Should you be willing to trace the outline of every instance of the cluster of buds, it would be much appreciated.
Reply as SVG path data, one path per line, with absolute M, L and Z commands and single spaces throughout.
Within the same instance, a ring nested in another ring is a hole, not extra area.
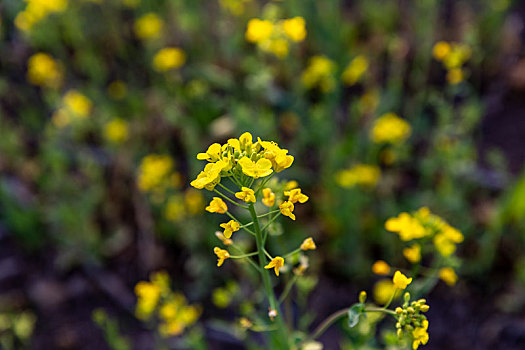
M 396 307 L 395 312 L 398 316 L 398 322 L 396 323 L 397 333 L 399 337 L 402 337 L 405 332 L 410 333 L 416 328 L 423 326 L 423 322 L 426 318 L 422 313 L 429 311 L 429 305 L 427 305 L 425 299 L 419 299 L 419 300 L 410 302 L 410 293 L 406 292 L 404 296 L 405 301 L 402 307 Z

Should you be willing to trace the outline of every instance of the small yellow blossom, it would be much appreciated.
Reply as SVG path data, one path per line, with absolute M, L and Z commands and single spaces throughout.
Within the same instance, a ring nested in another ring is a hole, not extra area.
M 265 206 L 270 207 L 272 207 L 275 203 L 275 195 L 270 188 L 264 188 L 262 191 L 263 197 L 262 202 Z
M 282 20 L 282 27 L 284 32 L 292 41 L 299 42 L 304 40 L 306 36 L 306 23 L 304 18 L 298 16 L 293 18 Z
M 255 162 L 250 159 L 246 157 L 242 157 L 238 162 L 242 169 L 243 173 L 256 179 L 260 177 L 264 177 L 269 175 L 274 171 L 271 169 L 272 165 L 271 161 L 265 158 L 260 159 Z
M 455 252 L 456 248 L 456 246 L 454 242 L 448 238 L 445 234 L 441 233 L 434 235 L 434 237 L 433 242 L 436 248 L 436 249 L 442 256 L 447 257 L 451 255 Z
M 358 164 L 350 168 L 342 170 L 336 173 L 335 178 L 338 185 L 345 188 L 351 188 L 357 185 L 366 186 L 370 187 L 375 185 L 379 180 L 381 172 L 378 166 L 372 165 L 362 164 Z
M 278 173 L 285 169 L 290 167 L 294 161 L 294 157 L 288 154 L 288 150 L 282 149 L 274 142 L 263 141 L 258 138 L 258 142 L 264 149 L 264 157 L 271 161 L 273 167 L 275 172 Z
M 172 158 L 167 155 L 162 155 L 152 154 L 143 158 L 139 167 L 137 183 L 140 190 L 145 192 L 149 192 L 162 189 L 168 187 L 170 183 L 169 178 L 172 173 L 174 164 Z
M 136 36 L 140 39 L 148 40 L 149 39 L 155 39 L 159 38 L 162 32 L 164 25 L 164 21 L 156 14 L 151 12 L 144 15 L 135 21 L 134 26 L 134 31 Z
M 15 18 L 14 22 L 16 27 L 21 30 L 27 32 L 31 30 L 35 24 L 41 21 L 48 16 L 53 13 L 57 13 L 62 12 L 67 8 L 68 0 L 26 0 L 27 5 L 23 11 L 19 12 Z
M 190 188 L 185 191 L 184 195 L 184 199 L 185 207 L 190 214 L 194 215 L 202 213 L 204 208 L 205 204 L 204 198 L 201 192 Z
M 294 206 L 294 204 L 288 201 L 284 201 L 279 207 L 281 213 L 285 216 L 289 217 L 293 220 L 295 220 L 295 214 L 293 214 Z
M 159 286 L 149 282 L 141 281 L 135 287 L 135 293 L 137 296 L 137 303 L 136 307 L 135 314 L 138 318 L 143 320 L 148 318 L 153 312 L 157 306 L 159 300 L 161 295 L 162 290 Z
M 295 203 L 299 202 L 300 203 L 305 203 L 310 198 L 304 194 L 301 193 L 301 189 L 300 188 L 296 188 L 289 191 L 284 191 L 284 195 L 289 197 L 288 201 L 295 204 Z
M 460 68 L 453 68 L 447 72 L 446 78 L 449 84 L 454 85 L 456 85 L 460 83 L 464 80 L 464 74 L 462 69 Z
M 168 198 L 165 208 L 165 216 L 167 220 L 174 221 L 179 221 L 184 218 L 185 214 L 185 208 L 183 200 L 180 195 L 173 195 Z
M 205 166 L 204 170 L 199 173 L 198 177 L 189 184 L 198 189 L 205 188 L 211 192 L 220 181 L 221 177 L 220 175 L 223 170 L 229 166 L 228 162 L 221 160 L 214 163 L 209 163 Z
M 335 80 L 334 75 L 336 68 L 335 62 L 324 56 L 313 56 L 310 60 L 307 68 L 303 72 L 301 76 L 301 80 L 304 86 L 309 89 L 319 86 L 323 92 L 328 92 L 332 91 L 335 87 Z
M 204 153 L 198 153 L 197 158 L 199 160 L 206 160 L 210 162 L 215 162 L 221 159 L 222 150 L 222 146 L 218 143 L 213 143 L 213 144 L 209 146 L 207 151 Z
M 223 233 L 220 231 L 216 231 L 215 234 L 218 239 L 221 240 L 222 243 L 227 246 L 231 245 L 234 242 L 230 239 L 225 237 Z
M 128 123 L 120 118 L 114 118 L 104 126 L 104 133 L 107 140 L 111 142 L 118 143 L 125 141 L 128 137 Z
M 403 274 L 399 271 L 396 271 L 393 277 L 393 282 L 394 286 L 398 289 L 404 290 L 412 281 L 412 278 L 408 278 Z
M 218 257 L 218 261 L 217 266 L 219 267 L 223 265 L 224 261 L 230 257 L 230 255 L 228 251 L 223 249 L 218 248 L 220 247 L 215 247 L 214 250 L 214 252 L 217 256 Z
M 390 218 L 385 222 L 385 227 L 388 231 L 395 232 L 399 234 L 401 240 L 407 241 L 420 238 L 425 237 L 428 233 L 418 220 L 412 217 L 410 214 L 404 212 L 399 214 L 398 218 Z
M 237 221 L 233 220 L 228 221 L 230 222 L 220 224 L 220 227 L 224 228 L 224 235 L 227 239 L 231 238 L 233 232 L 235 232 L 239 230 L 240 229 L 240 225 Z
M 285 186 L 285 190 L 289 190 L 288 191 L 299 187 L 299 185 L 297 181 L 293 180 L 289 181 L 288 181 Z
M 415 244 L 410 247 L 404 248 L 403 250 L 403 254 L 407 260 L 411 262 L 412 263 L 418 263 L 421 259 L 421 247 L 419 244 Z
M 164 48 L 157 52 L 153 59 L 153 66 L 156 71 L 160 72 L 164 72 L 181 67 L 186 61 L 186 56 L 183 50 L 175 47 L 168 47 Z
M 316 247 L 315 243 L 311 237 L 309 237 L 303 241 L 300 247 L 300 249 L 304 251 L 309 250 L 315 250 L 316 248 Z
M 284 265 L 284 260 L 282 257 L 276 256 L 278 257 L 273 258 L 270 263 L 263 267 L 266 269 L 269 269 L 274 268 L 274 273 L 275 271 L 276 276 L 279 276 L 279 268 L 283 267 Z
M 440 279 L 447 283 L 447 285 L 451 286 L 455 285 L 458 279 L 458 277 L 455 272 L 451 267 L 444 267 L 439 270 L 439 275 Z
M 441 61 L 445 59 L 449 54 L 451 50 L 451 46 L 448 42 L 440 41 L 434 45 L 433 50 L 433 56 L 436 60 Z
M 380 117 L 375 121 L 370 133 L 370 136 L 373 142 L 378 143 L 394 143 L 392 144 L 400 143 L 407 139 L 411 133 L 411 128 L 410 124 L 403 119 L 399 117 L 393 113 L 386 113 Z
M 429 337 L 428 332 L 427 332 L 429 324 L 428 320 L 423 320 L 422 325 L 422 327 L 418 327 L 412 332 L 413 340 L 412 346 L 413 350 L 417 350 L 419 346 L 420 345 L 424 345 L 428 343 Z
M 367 70 L 369 66 L 368 60 L 364 56 L 360 55 L 354 58 L 347 66 L 342 74 L 342 80 L 346 85 L 351 86 L 357 83 L 361 78 Z
M 388 275 L 390 272 L 390 267 L 386 262 L 382 260 L 377 260 L 372 266 L 372 271 L 374 274 L 381 275 Z
M 63 78 L 62 67 L 60 63 L 52 58 L 51 56 L 45 53 L 37 53 L 29 58 L 27 76 L 28 81 L 34 85 L 57 88 L 61 85 Z
M 92 107 L 92 103 L 90 99 L 76 90 L 70 90 L 63 96 L 63 103 L 65 108 L 76 117 L 83 118 L 87 117 L 91 112 Z
M 263 41 L 269 39 L 272 34 L 273 30 L 273 23 L 267 20 L 262 20 L 257 18 L 253 18 L 248 22 L 247 29 L 245 35 L 247 41 L 255 43 Z
M 235 193 L 235 197 L 242 200 L 247 203 L 255 203 L 256 201 L 255 194 L 253 190 L 249 188 L 245 187 L 242 187 L 240 192 Z
M 380 305 L 385 305 L 392 297 L 396 291 L 396 288 L 390 279 L 382 279 L 375 284 L 373 288 L 373 297 L 376 302 Z
M 205 207 L 206 211 L 213 213 L 217 213 L 224 214 L 228 209 L 228 208 L 225 202 L 219 197 L 213 197 L 212 201 L 210 202 L 209 206 Z

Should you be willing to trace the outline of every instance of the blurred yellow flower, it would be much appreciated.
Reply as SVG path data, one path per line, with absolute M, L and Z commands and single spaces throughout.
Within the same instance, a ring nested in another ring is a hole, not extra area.
M 104 128 L 104 132 L 106 139 L 112 142 L 116 143 L 120 143 L 128 139 L 128 123 L 120 118 L 115 118 L 106 124 Z
M 23 31 L 30 31 L 33 27 L 36 24 L 45 18 L 49 15 L 53 13 L 57 13 L 62 12 L 66 9 L 68 2 L 67 0 L 26 0 L 27 4 L 24 10 L 18 13 L 14 20 L 15 26 L 19 29 Z
M 217 197 L 213 197 L 212 201 L 210 202 L 209 206 L 205 207 L 206 211 L 213 213 L 217 213 L 224 214 L 228 209 L 227 205 L 226 204 L 221 198 Z
M 63 78 L 62 67 L 60 63 L 52 58 L 51 56 L 45 53 L 37 53 L 29 58 L 28 63 L 27 80 L 34 85 L 57 88 L 62 84 Z
M 229 12 L 235 16 L 240 16 L 244 13 L 245 9 L 245 5 L 249 3 L 252 3 L 253 0 L 219 0 L 219 3 L 221 7 Z
M 388 231 L 395 232 L 399 234 L 401 240 L 407 241 L 424 237 L 429 234 L 428 233 L 418 220 L 407 213 L 403 212 L 398 215 L 398 217 L 389 218 L 385 223 L 385 227 Z
M 412 278 L 408 278 L 403 274 L 399 271 L 395 271 L 392 281 L 395 287 L 398 289 L 404 290 L 411 283 L 413 279 Z
M 70 90 L 63 96 L 63 103 L 65 108 L 75 116 L 80 118 L 84 118 L 88 116 L 91 112 L 92 107 L 92 103 L 90 99 L 76 90 Z
M 429 337 L 428 332 L 427 332 L 429 324 L 428 319 L 427 321 L 426 319 L 422 321 L 422 325 L 421 327 L 417 327 L 412 333 L 413 340 L 412 347 L 413 350 L 417 350 L 419 346 L 420 345 L 424 345 L 428 343 Z
M 372 271 L 374 274 L 381 275 L 388 275 L 390 272 L 390 267 L 386 262 L 382 260 L 377 260 L 372 266 Z
M 159 286 L 149 282 L 141 281 L 135 287 L 135 293 L 137 297 L 137 302 L 135 312 L 136 317 L 140 319 L 147 319 L 153 312 L 157 306 L 159 300 L 161 295 L 162 290 Z
M 298 16 L 293 18 L 282 20 L 282 27 L 285 33 L 292 41 L 299 42 L 304 40 L 306 36 L 306 23 L 304 18 Z
M 279 205 L 280 212 L 285 216 L 289 217 L 293 220 L 295 220 L 295 214 L 293 214 L 294 206 L 294 204 L 288 201 L 286 201 Z
M 146 40 L 151 39 L 156 39 L 160 37 L 164 26 L 164 21 L 156 14 L 151 12 L 144 15 L 135 21 L 134 26 L 134 31 L 136 36 L 140 39 Z
M 403 254 L 407 260 L 411 262 L 412 263 L 418 263 L 421 259 L 421 247 L 419 244 L 415 244 L 410 247 L 404 248 L 403 250 Z
M 172 221 L 176 222 L 182 220 L 185 216 L 185 209 L 184 202 L 180 195 L 171 195 L 167 200 L 166 205 L 164 211 L 166 219 Z
M 242 187 L 240 192 L 235 193 L 235 197 L 242 200 L 247 203 L 255 203 L 256 201 L 255 194 L 253 190 L 249 188 L 245 187 Z
M 335 80 L 334 75 L 336 68 L 335 63 L 327 57 L 323 56 L 313 56 L 310 60 L 308 66 L 303 72 L 301 76 L 301 80 L 304 86 L 309 89 L 319 86 L 323 92 L 327 92 L 332 91 L 335 87 Z
M 186 61 L 186 56 L 183 50 L 175 47 L 168 47 L 164 48 L 157 52 L 153 59 L 153 66 L 156 71 L 160 72 L 164 72 L 181 67 Z
M 300 246 L 300 249 L 304 251 L 311 250 L 315 250 L 316 248 L 315 241 L 314 243 L 313 238 L 309 237 L 308 238 L 304 240 Z
M 230 255 L 228 251 L 223 249 L 218 248 L 220 247 L 215 247 L 214 249 L 214 253 L 216 254 L 218 259 L 217 266 L 219 267 L 223 265 L 224 261 L 230 257 Z
M 150 192 L 154 190 L 161 190 L 170 186 L 170 180 L 169 178 L 172 173 L 174 165 L 172 158 L 167 155 L 162 155 L 152 154 L 143 158 L 138 170 L 138 177 L 137 182 L 139 189 L 145 192 Z
M 264 188 L 262 191 L 263 197 L 262 201 L 264 205 L 268 207 L 272 207 L 275 203 L 275 195 L 270 188 Z
M 351 86 L 357 83 L 368 69 L 369 65 L 368 61 L 365 56 L 359 55 L 354 58 L 347 66 L 342 74 L 342 80 L 346 85 Z
M 184 195 L 184 199 L 185 207 L 190 214 L 194 215 L 202 213 L 204 208 L 205 204 L 204 198 L 201 192 L 190 188 L 185 191 Z
M 377 304 L 381 305 L 385 305 L 392 297 L 396 291 L 396 288 L 392 282 L 388 279 L 382 279 L 375 284 L 373 288 L 373 297 Z
M 449 43 L 444 41 L 439 41 L 434 45 L 433 50 L 433 56 L 436 60 L 441 61 L 445 59 L 449 54 L 451 50 L 451 47 Z
M 336 173 L 335 178 L 338 185 L 345 188 L 349 188 L 353 187 L 357 185 L 368 186 L 372 186 L 376 185 L 379 180 L 380 176 L 380 170 L 378 166 L 372 165 L 362 164 L 358 164 L 348 169 L 342 170 Z
M 223 235 L 228 239 L 230 239 L 232 235 L 232 233 L 237 231 L 240 229 L 240 225 L 237 221 L 233 220 L 228 221 L 230 222 L 220 224 L 220 228 L 221 226 L 224 230 Z
M 273 268 L 276 275 L 277 276 L 279 276 L 279 269 L 284 266 L 284 259 L 281 257 L 279 256 L 272 258 L 271 262 L 264 266 L 265 269 L 269 269 Z
M 454 270 L 450 267 L 444 267 L 439 270 L 439 276 L 441 280 L 442 280 L 450 286 L 454 286 L 456 283 L 458 279 L 458 277 Z
M 370 133 L 370 136 L 373 142 L 378 143 L 394 143 L 392 144 L 400 143 L 404 141 L 410 136 L 411 132 L 411 128 L 410 124 L 403 119 L 399 117 L 393 113 L 386 113 L 380 117 L 375 121 Z
M 271 21 L 258 19 L 259 18 L 254 18 L 249 20 L 246 31 L 245 36 L 246 40 L 253 43 L 257 43 L 269 39 L 272 34 L 273 30 L 273 24 Z
M 462 69 L 460 68 L 453 68 L 447 72 L 446 78 L 449 84 L 454 85 L 456 85 L 460 83 L 464 80 L 464 74 Z

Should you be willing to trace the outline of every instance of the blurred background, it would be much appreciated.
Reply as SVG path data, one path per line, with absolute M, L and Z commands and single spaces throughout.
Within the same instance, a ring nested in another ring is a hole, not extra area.
M 372 289 L 377 280 L 370 268 L 380 258 L 396 266 L 407 266 L 400 241 L 383 227 L 387 218 L 426 206 L 460 230 L 466 238 L 456 252 L 458 281 L 453 288 L 440 281 L 428 297 L 431 340 L 425 349 L 525 349 L 525 75 L 524 40 L 525 2 L 507 0 L 328 0 L 257 1 L 251 0 L 1 0 L 0 14 L 0 345 L 6 349 L 155 349 L 155 330 L 135 317 L 135 285 L 153 271 L 166 270 L 174 288 L 202 308 L 198 326 L 189 334 L 211 349 L 244 349 L 242 342 L 224 330 L 242 304 L 243 281 L 235 278 L 235 263 L 217 270 L 212 252 L 220 219 L 203 211 L 211 195 L 188 186 L 204 165 L 195 154 L 246 131 L 264 139 L 276 141 L 296 158 L 293 166 L 279 177 L 297 181 L 311 200 L 297 210 L 298 220 L 278 225 L 274 233 L 282 246 L 292 246 L 308 235 L 314 237 L 318 247 L 310 262 L 311 274 L 301 287 L 309 320 L 314 325 L 333 312 L 354 302 L 359 289 Z M 334 327 L 321 338 L 328 349 L 354 349 L 349 340 L 359 337 L 341 325 Z

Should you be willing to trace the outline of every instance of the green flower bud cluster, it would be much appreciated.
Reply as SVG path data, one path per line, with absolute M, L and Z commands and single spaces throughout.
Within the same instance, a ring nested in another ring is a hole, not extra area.
M 425 299 L 420 299 L 416 301 L 410 301 L 410 293 L 406 292 L 404 296 L 404 303 L 402 307 L 398 307 L 394 310 L 397 316 L 398 321 L 396 324 L 397 334 L 400 339 L 407 335 L 411 335 L 415 329 L 423 327 L 424 323 L 427 319 L 425 315 L 421 314 L 429 311 L 429 305 L 427 305 Z

